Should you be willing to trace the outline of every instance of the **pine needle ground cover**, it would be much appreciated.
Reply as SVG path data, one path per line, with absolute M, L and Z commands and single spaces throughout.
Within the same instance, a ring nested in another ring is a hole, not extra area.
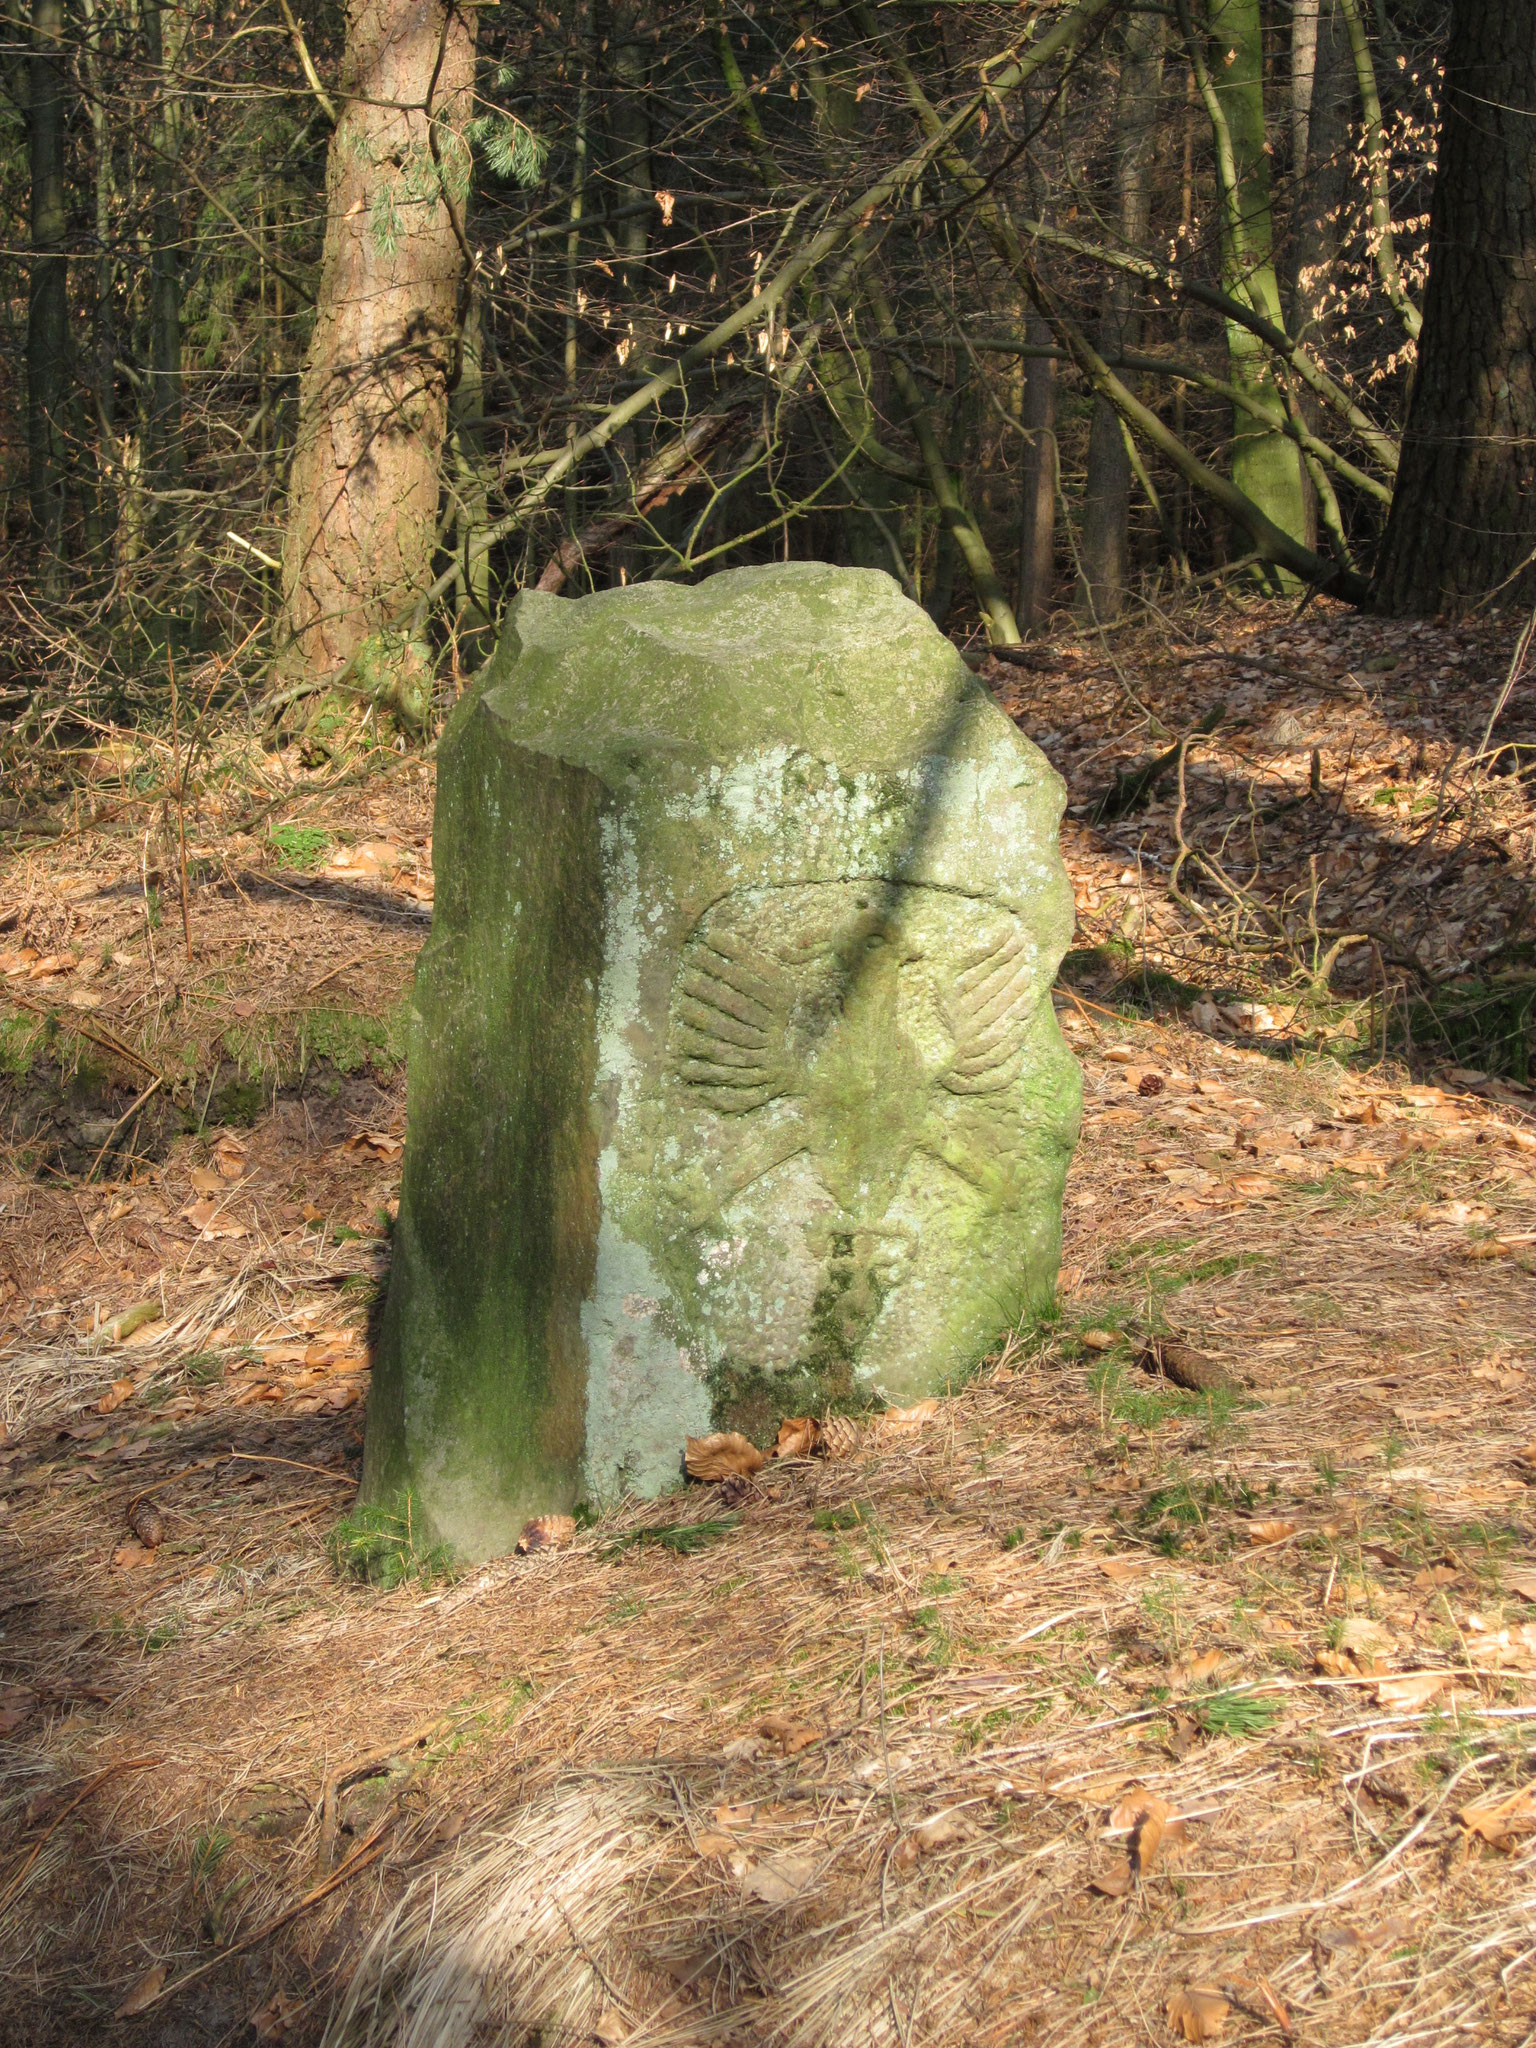
M 1533 2030 L 1536 1419 L 1536 1122 L 1514 1057 L 1405 1028 L 1479 982 L 1515 971 L 1532 848 L 1521 778 L 1469 774 L 1502 643 L 1360 634 L 1275 614 L 1207 623 L 1222 649 L 1296 673 L 1197 758 L 1246 793 L 1257 735 L 1289 716 L 1305 737 L 1240 813 L 1209 778 L 1194 830 L 1253 900 L 1236 935 L 1308 943 L 1308 892 L 1357 890 L 1387 971 L 1372 982 L 1301 981 L 1282 950 L 1216 948 L 1164 886 L 1178 853 L 1177 788 L 1118 823 L 1089 815 L 1119 770 L 1154 756 L 1201 715 L 1209 678 L 1183 651 L 1090 642 L 995 683 L 1069 771 L 1083 962 L 1057 1003 L 1086 1073 L 1086 1132 L 1068 1188 L 1066 1261 L 1055 1317 L 1006 1336 L 984 1370 L 928 1412 L 851 1422 L 807 1455 L 632 1509 L 469 1573 L 420 1548 L 408 1514 L 364 1528 L 353 1513 L 370 1345 L 402 1142 L 403 1081 L 386 1036 L 423 930 L 430 789 L 415 769 L 328 793 L 291 776 L 288 812 L 359 864 L 294 870 L 208 810 L 195 824 L 189 962 L 169 863 L 148 955 L 140 814 L 119 838 L 59 800 L 64 833 L 17 844 L 0 879 L 6 980 L 10 1066 L 0 1261 L 3 1403 L 0 1936 L 6 2041 L 982 2043 L 1525 2043 Z M 322 1002 L 381 1033 L 305 1052 L 301 1024 Z M 1268 837 L 1257 877 L 1212 835 L 1218 813 Z M 1170 1376 L 1187 1351 L 1218 1371 L 1219 1391 L 1193 1391 Z M 105 1130 L 161 1075 L 126 1144 Z M 238 1117 L 211 1105 L 259 1073 Z M 1216 915 L 1210 876 L 1183 892 Z

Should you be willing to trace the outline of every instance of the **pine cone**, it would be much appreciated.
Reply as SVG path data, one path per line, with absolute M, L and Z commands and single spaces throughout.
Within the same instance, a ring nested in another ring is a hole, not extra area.
M 858 1424 L 850 1417 L 839 1415 L 829 1415 L 822 1421 L 820 1447 L 829 1459 L 847 1458 L 855 1454 L 859 1447 L 861 1432 Z

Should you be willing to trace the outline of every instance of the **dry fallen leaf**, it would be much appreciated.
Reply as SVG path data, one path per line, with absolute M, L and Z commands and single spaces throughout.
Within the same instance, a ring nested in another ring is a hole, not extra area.
M 774 1455 L 780 1458 L 809 1457 L 816 1448 L 820 1435 L 820 1427 L 813 1417 L 786 1419 L 780 1423 Z
M 205 1240 L 242 1237 L 249 1234 L 248 1227 L 221 1210 L 219 1204 L 211 1199 L 206 1198 L 189 1205 L 181 1211 L 182 1218 L 192 1224 Z
M 1171 1842 L 1184 1839 L 1184 1822 L 1175 1818 L 1166 1800 L 1146 1788 L 1134 1787 L 1122 1798 L 1111 1812 L 1109 1824 L 1112 1829 L 1129 1831 L 1129 1859 L 1132 1870 L 1137 1876 L 1145 1876 L 1152 1868 L 1160 1846 L 1165 1839 Z
M 821 1741 L 824 1737 L 821 1730 L 809 1724 L 793 1721 L 775 1713 L 762 1718 L 757 1725 L 757 1734 L 776 1748 L 779 1754 L 786 1756 L 793 1755 Z
M 112 1561 L 114 1568 L 125 1570 L 134 1569 L 153 1561 L 155 1553 L 153 1549 L 142 1544 L 136 1539 L 129 1539 L 116 1548 L 113 1554 Z
M 1113 1898 L 1123 1897 L 1131 1890 L 1134 1879 L 1129 1857 L 1122 1856 L 1116 1858 L 1089 1879 L 1089 1888 L 1101 1895 Z
M 238 1141 L 227 1133 L 220 1136 L 212 1148 L 212 1160 L 219 1174 L 226 1180 L 238 1180 L 246 1169 L 246 1150 Z
M 733 1829 L 745 1827 L 751 1824 L 756 1810 L 755 1805 L 722 1803 L 711 1810 L 711 1816 L 718 1829 L 728 1832 Z
M 737 1839 L 728 1833 L 716 1831 L 705 1831 L 697 1837 L 695 1846 L 698 1856 L 709 1859 L 720 1859 L 728 1857 L 740 1846 Z
M 1215 1649 L 1202 1653 L 1187 1663 L 1176 1665 L 1172 1674 L 1180 1685 L 1199 1684 L 1217 1676 L 1230 1663 L 1238 1660 L 1231 1660 L 1225 1652 Z
M 1536 1601 L 1536 1571 L 1518 1570 L 1506 1575 L 1505 1582 L 1508 1589 L 1519 1597 L 1531 1601 Z
M 883 1420 L 888 1424 L 900 1427 L 915 1427 L 937 1418 L 940 1412 L 940 1403 L 938 1397 L 928 1397 L 909 1407 L 888 1407 L 884 1412 Z
M 1187 1985 L 1176 1988 L 1167 2001 L 1167 2016 L 1170 2027 L 1186 2041 L 1196 2043 L 1218 2038 L 1223 2030 L 1230 2006 L 1226 1998 L 1214 1987 L 1202 1985 Z
M 1364 1615 L 1349 1615 L 1340 1625 L 1338 1640 L 1339 1647 L 1357 1660 L 1371 1660 L 1390 1655 L 1397 1646 L 1389 1630 L 1379 1622 Z M 1368 1663 L 1362 1663 L 1361 1668 L 1368 1668 Z
M 1296 1533 L 1296 1525 L 1285 1520 L 1269 1519 L 1248 1522 L 1247 1527 L 1248 1541 L 1254 1545 L 1267 1545 L 1284 1541 Z
M 724 1432 L 686 1440 L 685 1465 L 690 1477 L 707 1483 L 735 1477 L 749 1477 L 759 1471 L 766 1461 L 764 1456 L 739 1432 Z
M 614 2008 L 608 2008 L 600 2016 L 593 2028 L 591 2038 L 602 2048 L 617 2048 L 628 2038 L 631 2031 L 627 2021 Z
M 525 1555 L 545 1550 L 563 1547 L 574 1539 L 576 1525 L 573 1516 L 562 1514 L 549 1514 L 530 1519 L 524 1526 L 516 1545 L 517 1553 Z
M 196 1194 L 202 1197 L 213 1197 L 221 1193 L 221 1182 L 218 1174 L 212 1167 L 194 1166 L 189 1173 L 189 1180 Z
M 815 1863 L 811 1858 L 788 1855 L 781 1855 L 761 1860 L 749 1868 L 743 1880 L 744 1897 L 772 1906 L 785 1904 L 802 1892 L 814 1874 Z
M 135 1390 L 135 1382 L 130 1378 L 122 1378 L 114 1380 L 108 1391 L 95 1405 L 96 1413 L 109 1414 L 113 1412 L 132 1396 Z
M 1451 1673 L 1420 1672 L 1379 1680 L 1375 1692 L 1376 1704 L 1383 1707 L 1414 1709 L 1424 1705 L 1451 1684 Z
M 892 1859 L 894 1866 L 902 1870 L 912 1867 L 920 1857 L 935 1853 L 964 1838 L 964 1829 L 953 1815 L 945 1813 L 934 1816 L 913 1828 L 898 1844 Z
M 1183 1759 L 1195 1745 L 1199 1736 L 1199 1724 L 1189 1715 L 1176 1712 L 1172 1717 L 1167 1743 L 1168 1750 L 1178 1759 Z
M 1400 1913 L 1392 1915 L 1372 1928 L 1365 1937 L 1367 1946 L 1378 1948 L 1394 1945 L 1410 1937 L 1412 1932 L 1412 1924 L 1408 1916 Z
M 1461 1809 L 1458 1818 L 1469 1833 L 1477 1835 L 1494 1848 L 1507 1851 L 1515 1847 L 1518 1836 L 1530 1833 L 1536 1826 L 1536 1785 L 1527 1785 L 1505 1799 L 1477 1801 Z
M 1151 1567 L 1151 1560 L 1142 1558 L 1109 1557 L 1096 1560 L 1098 1568 L 1115 1583 L 1122 1583 L 1142 1577 Z
M 124 2018 L 141 2012 L 154 2002 L 165 1982 L 168 1973 L 166 1965 L 158 1964 L 146 1971 L 129 1990 L 114 2012 L 113 2018 Z
M 1081 1332 L 1079 1341 L 1089 1348 L 1100 1351 L 1112 1348 L 1119 1340 L 1117 1333 L 1106 1329 L 1096 1328 Z
M 403 1142 L 386 1132 L 370 1130 L 356 1134 L 346 1141 L 341 1150 L 356 1156 L 368 1156 L 387 1162 L 391 1162 L 401 1157 L 404 1149 Z
M 1323 1647 L 1316 1652 L 1314 1660 L 1315 1669 L 1324 1676 L 1341 1677 L 1354 1677 L 1360 1675 L 1359 1667 L 1352 1657 L 1331 1648 Z
M 304 2002 L 301 1998 L 279 1990 L 249 2016 L 249 2023 L 259 2042 L 278 2042 L 285 2039 L 304 2009 Z

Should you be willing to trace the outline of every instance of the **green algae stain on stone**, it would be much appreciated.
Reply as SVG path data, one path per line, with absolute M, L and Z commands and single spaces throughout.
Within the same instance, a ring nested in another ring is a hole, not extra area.
M 1056 845 L 1063 787 L 919 610 L 879 573 L 799 564 L 567 600 L 524 595 L 482 684 L 457 714 L 439 758 L 438 912 L 419 975 L 406 1180 L 368 1453 L 369 1489 L 410 1486 L 440 1531 L 471 1553 L 506 1546 L 516 1515 L 675 1484 L 684 1437 L 716 1425 L 769 1437 L 781 1414 L 912 1400 L 959 1380 L 1006 1324 L 1049 1299 L 1059 1254 L 1060 1196 L 1080 1107 L 1077 1070 L 1058 1033 L 1048 991 L 1071 931 L 1072 899 Z

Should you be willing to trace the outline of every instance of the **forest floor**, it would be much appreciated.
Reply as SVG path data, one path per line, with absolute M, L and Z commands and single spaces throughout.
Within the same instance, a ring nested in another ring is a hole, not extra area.
M 1065 843 L 1082 925 L 1056 1004 L 1085 1072 L 1085 1132 L 1069 1181 L 1058 1315 L 1018 1334 L 926 1420 L 873 1419 L 745 1484 L 628 1506 L 562 1548 L 446 1574 L 401 1538 L 392 1590 L 347 1575 L 369 1351 L 405 1126 L 396 1018 L 430 906 L 431 765 L 398 757 L 364 780 L 210 730 L 185 818 L 185 928 L 173 744 L 129 733 L 10 762 L 0 886 L 0 1560 L 0 2043 L 53 2044 L 616 2042 L 1090 2048 L 1214 2038 L 1338 2047 L 1536 2040 L 1536 1288 L 1536 1102 L 1525 1082 L 1534 822 L 1524 780 L 1475 757 L 1513 655 L 1513 626 L 1411 627 L 1260 606 L 1042 651 L 1039 668 L 985 674 L 1069 778 Z M 1121 770 L 1155 756 L 1223 698 L 1226 720 L 1146 807 L 1105 822 L 1091 808 Z M 1202 1398 L 1139 1368 L 1150 1336 L 1193 1346 L 1238 1384 Z M 1362 935 L 1325 971 L 1328 932 Z

